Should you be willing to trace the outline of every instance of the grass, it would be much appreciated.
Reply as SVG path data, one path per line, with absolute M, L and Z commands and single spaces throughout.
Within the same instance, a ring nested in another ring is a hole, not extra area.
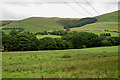
M 118 17 L 119 17 L 118 13 L 120 12 L 116 11 L 115 12 L 109 13 L 95 17 L 98 19 L 98 22 L 118 22 Z
M 0 25 L 4 25 L 3 24 L 5 25 L 11 22 L 14 22 L 11 20 L 2 20 L 4 21 L 0 20 Z
M 119 36 L 117 32 L 107 32 L 103 30 L 116 31 L 118 31 L 118 23 L 116 22 L 96 22 L 98 23 L 89 24 L 82 27 L 75 28 L 71 28 L 72 31 L 83 31 L 95 33 L 95 34 L 100 35 L 102 33 L 111 33 L 112 36 Z M 101 31 L 96 31 L 99 29 L 101 29 Z
M 45 37 L 57 38 L 60 38 L 62 36 L 54 35 L 37 35 L 36 37 L 39 39 L 41 39 Z
M 3 28 L 4 28 L 8 27 L 6 28 L 12 27 L 10 28 L 14 27 L 13 28 L 19 27 L 20 28 L 24 28 L 25 30 L 23 31 L 29 31 L 33 33 L 44 31 L 57 30 L 63 29 L 63 25 L 62 25 L 56 21 L 60 21 L 58 20 L 62 19 L 64 20 L 64 18 L 51 18 L 37 17 L 32 17 L 30 18 L 29 18 L 22 20 L 10 23 L 10 24 L 3 26 Z M 71 17 L 70 19 L 72 19 Z
M 111 33 L 112 36 L 118 36 L 118 33 L 114 32 L 104 32 L 104 30 L 114 31 L 118 31 L 118 12 L 117 11 L 115 12 L 109 13 L 95 17 L 99 20 L 95 23 L 91 24 L 90 24 L 80 27 L 76 28 L 72 28 L 73 31 L 83 31 L 90 32 L 100 35 L 102 33 Z M 99 29 L 101 29 L 101 31 L 96 31 Z
M 2 30 L 5 34 L 9 34 L 12 30 Z
M 105 22 L 97 23 L 99 22 L 91 24 L 90 24 L 80 27 L 76 28 L 72 28 L 72 30 L 80 31 L 81 30 L 99 30 L 97 29 L 105 30 L 114 31 L 118 31 L 118 23 L 116 22 Z
M 59 23 L 57 22 L 60 20 L 77 20 L 74 18 L 58 18 L 54 17 L 56 18 L 52 18 L 36 17 L 30 17 L 32 18 L 28 18 L 23 20 L 17 21 L 15 21 L 7 25 L 3 26 L 3 28 L 6 27 L 10 28 L 11 27 L 15 28 L 17 27 L 26 29 L 23 31 L 29 31 L 34 33 L 42 31 L 48 31 L 55 30 L 59 30 L 63 29 L 63 25 L 62 25 Z M 117 31 L 118 31 L 118 13 L 117 11 L 115 12 L 109 13 L 95 17 L 99 20 L 95 23 L 91 24 L 90 24 L 80 27 L 76 28 L 72 28 L 73 31 L 80 31 L 89 30 L 94 33 L 99 33 L 97 34 L 102 33 L 104 32 L 96 32 L 95 30 L 101 29 L 102 30 Z M 118 36 L 117 33 L 111 33 L 114 37 L 114 35 L 117 36 Z M 5 31 L 5 32 L 9 33 L 9 30 Z
M 110 47 L 100 47 L 94 48 L 76 49 L 63 50 L 59 50 L 35 51 L 27 51 L 9 52 L 3 52 L 2 67 L 2 72 L 3 70 L 2 77 L 5 78 L 41 78 L 42 76 L 45 78 L 118 78 L 118 46 L 114 46 Z
M 98 35 L 102 34 L 103 33 L 110 33 L 112 37 L 118 37 L 119 36 L 118 33 L 114 32 L 109 32 L 97 31 L 78 31 L 81 32 L 87 32 L 94 33 Z

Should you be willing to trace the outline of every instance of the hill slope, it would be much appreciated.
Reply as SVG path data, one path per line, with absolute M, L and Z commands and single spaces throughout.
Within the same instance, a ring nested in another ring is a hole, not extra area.
M 32 18 L 23 19 L 25 20 L 15 21 L 2 27 L 5 28 L 24 28 L 24 31 L 29 31 L 34 33 L 36 32 L 45 31 L 56 30 L 63 29 L 64 26 L 61 23 L 61 21 L 65 23 L 70 24 L 75 20 L 77 20 L 80 18 L 74 19 L 76 18 L 58 18 L 56 17 L 52 18 L 36 17 L 30 17 Z M 118 11 L 114 11 L 116 12 L 108 13 L 103 15 L 97 16 L 96 17 L 98 21 L 97 22 L 92 24 L 88 24 L 84 26 L 76 28 L 71 29 L 75 31 L 77 31 L 75 30 L 79 31 L 83 30 L 81 31 L 87 30 L 94 31 L 99 29 L 104 30 L 114 31 L 118 31 Z M 5 33 L 11 30 L 5 30 L 4 29 Z
M 35 33 L 36 32 L 45 31 L 56 30 L 63 29 L 63 25 L 59 23 L 58 22 L 58 21 L 64 19 L 62 20 L 67 20 L 67 18 L 51 18 L 37 17 L 33 17 L 29 18 L 22 20 L 10 23 L 10 24 L 3 26 L 3 28 L 7 28 L 5 27 L 10 28 L 24 28 L 24 31 L 29 31 Z M 71 18 L 70 20 L 72 20 Z M 69 18 L 68 19 L 69 21 Z
M 14 21 L 10 20 L 6 20 L 4 21 L 0 20 L 0 26 L 3 26 L 8 24 Z
M 97 22 L 92 24 L 88 24 L 84 26 L 76 28 L 72 28 L 73 31 L 85 31 L 94 33 L 99 34 L 103 33 L 108 33 L 108 32 L 110 33 L 113 35 L 111 36 L 118 36 L 118 33 L 116 32 L 110 32 L 109 31 L 118 31 L 118 11 L 114 11 L 116 12 L 109 13 L 102 15 L 96 17 L 98 21 Z M 98 31 L 99 28 L 101 31 Z M 109 30 L 107 31 L 109 32 L 105 31 L 105 30 Z
M 96 17 L 98 20 L 98 22 L 118 22 L 118 11 L 115 11 L 115 12 L 104 14 Z

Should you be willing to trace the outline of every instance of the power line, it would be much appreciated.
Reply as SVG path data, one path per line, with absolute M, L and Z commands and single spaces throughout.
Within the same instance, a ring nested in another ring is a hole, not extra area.
M 86 1 L 86 3 L 91 6 L 91 7 L 98 15 L 99 13 L 90 3 L 86 0 Z M 113 26 L 109 25 L 107 26 L 111 26 L 111 27 Z M 105 25 L 107 25 L 106 23 Z M 99 18 L 100 20 L 100 17 Z
M 77 12 L 81 15 L 84 16 L 83 14 L 82 14 L 76 9 L 70 5 L 66 2 L 63 2 L 66 4 L 71 7 L 71 8 Z
M 86 3 L 91 6 L 91 7 L 98 15 L 99 13 L 90 3 L 86 0 L 86 1 Z
M 92 16 L 93 16 L 88 10 L 83 7 L 77 2 L 74 0 L 75 3 L 79 5 L 79 7 L 81 7 L 83 9 Z

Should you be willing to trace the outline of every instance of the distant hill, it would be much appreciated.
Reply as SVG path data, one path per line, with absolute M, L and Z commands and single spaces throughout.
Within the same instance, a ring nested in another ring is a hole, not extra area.
M 55 17 L 51 18 L 43 17 L 31 17 L 29 18 L 17 21 L 14 21 L 11 23 L 9 23 L 10 21 L 4 21 L 5 24 L 8 23 L 10 24 L 8 24 L 4 26 L 1 27 L 6 28 L 24 28 L 24 31 L 29 31 L 34 33 L 38 32 L 45 31 L 57 30 L 64 29 L 64 25 L 62 24 L 72 24 L 73 22 L 73 21 L 81 19 L 79 18 L 61 18 Z M 105 30 L 105 29 L 114 31 L 115 30 L 117 31 L 118 14 L 118 11 L 116 11 L 114 12 L 105 14 L 98 16 L 94 17 L 97 18 L 97 22 L 92 24 L 90 24 L 74 29 L 75 30 L 92 30 L 90 29 L 95 30 L 100 29 Z M 9 32 L 11 31 L 9 30 L 3 30 L 8 33 Z M 97 24 L 99 23 L 102 25 Z
M 115 12 L 104 14 L 96 17 L 98 20 L 98 22 L 118 22 L 118 11 L 115 11 Z
M 1 19 L 0 24 L 0 26 L 3 26 L 8 24 L 14 21 L 8 20 L 2 21 Z
M 57 21 L 62 20 L 76 20 L 73 18 L 74 19 L 70 18 L 59 18 L 55 17 L 51 18 L 37 17 L 30 17 L 32 18 L 28 18 L 23 20 L 13 22 L 7 25 L 3 26 L 3 28 L 24 28 L 24 31 L 29 31 L 34 33 L 37 32 L 43 31 L 58 30 L 63 29 L 64 26 Z
M 104 30 L 113 31 L 118 31 L 118 11 L 114 11 L 116 12 L 109 13 L 95 17 L 97 18 L 97 22 L 92 24 L 88 24 L 84 26 L 76 28 L 70 28 L 74 31 L 83 31 L 90 32 L 100 35 L 98 34 L 105 33 L 111 33 L 112 36 L 118 36 L 118 33 L 116 32 L 107 32 Z M 97 31 L 100 30 L 102 31 Z

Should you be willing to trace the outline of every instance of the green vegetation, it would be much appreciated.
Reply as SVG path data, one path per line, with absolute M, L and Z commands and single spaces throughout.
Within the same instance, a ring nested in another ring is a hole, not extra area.
M 54 50 L 71 49 L 78 49 L 90 47 L 96 47 L 105 46 L 109 46 L 120 45 L 120 37 L 111 37 L 111 34 L 110 33 L 102 34 L 99 36 L 93 33 L 83 32 L 71 32 L 65 35 L 60 38 L 57 38 L 45 37 L 41 39 L 38 39 L 35 34 L 29 32 L 19 33 L 17 31 L 13 30 L 10 33 L 10 35 L 6 35 L 3 31 L 2 34 L 3 32 L 2 40 L 2 44 L 4 47 L 4 51 L 26 51 L 43 50 Z
M 56 38 L 61 38 L 61 36 L 55 35 L 38 35 L 36 36 L 39 40 L 40 39 L 47 37 Z
M 107 30 L 110 31 L 118 31 L 118 23 L 116 22 L 104 22 L 98 23 L 99 22 L 91 24 L 90 24 L 80 27 L 76 28 L 72 28 L 72 30 L 77 31 L 82 31 L 86 30 L 95 31 L 93 30 L 98 31 L 96 30 L 101 29 L 101 31 Z
M 84 26 L 76 28 L 72 28 L 71 30 L 74 31 L 81 31 L 90 32 L 100 35 L 102 33 L 111 33 L 112 36 L 118 36 L 118 33 L 117 33 L 118 31 L 118 16 L 118 11 L 110 13 L 109 13 L 95 17 L 97 18 L 97 22 L 92 24 L 88 24 Z M 117 31 L 115 32 L 108 32 L 110 31 Z M 106 29 L 107 31 L 105 31 Z
M 32 18 L 23 19 L 25 20 L 15 21 L 7 25 L 3 26 L 3 28 L 24 28 L 24 31 L 27 31 L 35 33 L 47 31 L 60 30 L 64 28 L 64 26 L 66 26 L 74 24 L 75 21 L 76 26 L 78 22 L 82 23 L 81 22 L 80 20 L 82 20 L 82 19 L 78 20 L 80 19 L 69 18 L 51 18 L 35 17 L 30 17 Z M 87 32 L 91 31 L 91 32 L 100 34 L 104 32 L 103 31 L 108 30 L 109 31 L 118 31 L 118 22 L 117 24 L 118 18 L 118 11 L 110 13 L 109 13 L 95 17 L 96 19 L 97 17 L 97 21 L 96 23 L 88 24 L 84 26 L 80 27 L 79 25 L 78 28 L 72 28 L 73 31 L 87 31 Z M 117 33 L 111 32 L 112 36 L 118 36 Z M 9 33 L 10 30 L 2 30 L 5 32 Z M 97 31 L 99 28 L 101 31 Z M 69 25 L 64 25 L 67 24 Z M 77 23 L 76 21 L 78 21 Z M 108 31 L 105 32 L 106 33 Z M 83 21 L 84 23 L 84 20 Z
M 52 35 L 57 35 L 62 36 L 68 34 L 68 31 L 64 30 L 56 30 L 58 31 L 55 30 L 48 33 Z
M 95 17 L 98 19 L 98 22 L 118 22 L 118 18 L 119 14 L 118 16 L 118 11 L 114 11 L 116 12 L 109 13 Z
M 92 48 L 78 49 L 62 50 L 58 50 L 40 51 L 29 51 L 11 52 L 3 52 L 2 54 L 3 59 L 2 68 L 3 74 L 2 72 L 2 77 L 5 78 L 41 78 L 43 75 L 43 78 L 118 78 L 118 46 L 114 46 L 110 47 L 106 47 Z
M 98 31 L 78 31 L 81 32 L 89 32 L 94 33 L 98 35 L 105 33 L 110 33 L 112 37 L 119 37 L 118 33 L 116 32 L 110 32 Z
M 59 22 L 58 24 L 58 21 L 63 18 L 51 18 L 37 17 L 32 17 L 30 18 L 29 18 L 22 20 L 11 23 L 7 25 L 3 26 L 3 28 L 24 28 L 24 31 L 29 31 L 34 33 L 37 32 L 43 31 L 58 30 L 63 29 L 63 24 L 62 26 Z
M 2 67 L 3 75 L 2 73 L 3 78 L 118 78 L 118 45 L 120 45 L 120 38 L 118 35 L 118 26 L 117 19 L 118 17 L 117 12 L 112 12 L 114 13 L 110 13 L 93 18 L 94 20 L 89 22 L 88 18 L 82 19 L 57 18 L 50 18 L 34 17 L 18 21 L 15 21 L 11 23 L 7 24 L 5 24 L 2 28 L 6 29 L 2 31 L 2 35 L 3 53 L 2 63 L 3 63 Z M 71 28 L 73 27 L 79 27 L 77 28 Z M 21 28 L 21 31 L 17 30 Z M 108 46 L 106 47 L 100 47 L 102 46 Z M 14 51 L 12 52 L 7 52 L 9 51 Z M 94 24 L 89 24 L 89 23 L 93 23 Z M 93 47 L 94 48 L 89 48 L 89 47 Z M 66 30 L 62 29 L 65 28 Z
M 18 34 L 17 31 L 11 31 L 11 33 L 10 31 L 11 35 L 7 35 L 3 33 L 2 38 L 2 45 L 4 46 L 4 50 L 7 51 L 19 51 L 17 50 L 22 51 L 37 50 L 38 50 L 38 40 L 35 35 L 34 35 L 31 33 L 25 32 L 27 33 L 22 33 Z
M 72 28 L 79 27 L 83 26 L 87 24 L 95 23 L 97 20 L 96 18 L 81 18 L 83 19 L 75 20 L 59 20 L 58 22 L 64 26 L 64 29 L 68 28 Z
M 0 26 L 3 26 L 8 24 L 14 21 L 10 20 L 2 20 L 4 21 L 0 21 Z
M 8 35 L 12 30 L 2 30 L 4 33 Z M 16 31 L 17 31 L 17 30 L 16 29 Z

